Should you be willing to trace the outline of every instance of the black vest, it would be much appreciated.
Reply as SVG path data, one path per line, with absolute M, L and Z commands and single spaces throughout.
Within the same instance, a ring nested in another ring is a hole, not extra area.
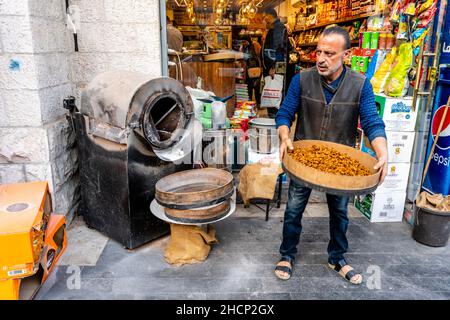
M 346 67 L 346 71 L 344 76 L 341 80 L 331 101 L 327 105 L 320 77 L 316 67 L 302 71 L 300 75 L 300 93 L 301 97 L 296 128 L 295 140 L 301 140 L 308 139 L 330 141 L 350 146 L 354 146 L 356 142 L 360 98 L 365 79 L 363 75 L 357 73 Z

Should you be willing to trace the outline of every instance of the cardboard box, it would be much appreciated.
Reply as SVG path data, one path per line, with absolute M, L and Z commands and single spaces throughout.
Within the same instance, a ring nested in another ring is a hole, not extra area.
M 382 118 L 385 124 L 386 130 L 395 131 L 415 131 L 415 127 L 416 123 L 418 106 L 420 102 L 419 99 L 416 105 L 416 110 L 412 110 L 413 97 L 394 98 L 381 94 L 375 94 L 375 100 L 379 114 Z
M 414 144 L 415 132 L 402 132 L 386 131 L 387 140 L 388 148 L 388 162 L 402 162 L 409 163 L 411 159 L 412 150 Z M 361 145 L 361 151 L 366 152 L 376 158 L 376 155 L 370 144 L 370 143 L 366 136 L 365 136 Z
M 383 183 L 376 189 L 375 193 L 380 193 L 401 192 L 405 192 L 407 188 L 408 181 L 411 163 L 388 163 L 388 173 Z
M 355 197 L 354 205 L 362 214 L 372 222 L 401 222 L 403 217 L 406 194 L 406 192 L 393 192 L 391 193 L 372 193 L 367 195 Z

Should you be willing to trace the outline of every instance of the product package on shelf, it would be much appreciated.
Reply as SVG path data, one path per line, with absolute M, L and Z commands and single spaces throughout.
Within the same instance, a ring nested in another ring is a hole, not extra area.
M 252 101 L 238 101 L 232 117 L 230 120 L 230 124 L 233 129 L 238 129 L 242 130 L 246 132 L 248 128 L 248 124 L 249 120 L 256 116 L 256 102 Z
M 249 99 L 248 89 L 248 85 L 246 84 L 241 84 L 237 83 L 239 84 L 235 84 L 235 91 L 236 101 L 240 102 L 243 101 L 248 101 Z
M 407 91 L 409 85 L 408 72 L 410 69 L 413 62 L 413 56 L 412 43 L 404 43 L 399 46 L 399 52 L 393 62 L 392 67 L 386 80 L 384 86 L 384 94 L 394 97 L 401 97 L 405 95 Z

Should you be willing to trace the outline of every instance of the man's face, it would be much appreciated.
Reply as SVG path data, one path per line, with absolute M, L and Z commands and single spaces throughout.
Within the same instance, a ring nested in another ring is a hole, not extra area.
M 345 41 L 344 37 L 338 34 L 329 34 L 331 35 L 321 36 L 319 39 L 316 51 L 317 60 L 316 63 L 319 74 L 325 77 L 332 77 L 340 68 L 349 54 L 349 50 L 345 50 Z
M 266 26 L 269 26 L 274 22 L 275 18 L 270 14 L 264 14 L 263 18 L 266 24 Z

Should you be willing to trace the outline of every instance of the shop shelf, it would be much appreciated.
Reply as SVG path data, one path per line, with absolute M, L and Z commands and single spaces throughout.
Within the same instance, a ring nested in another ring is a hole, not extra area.
M 307 27 L 300 29 L 295 29 L 294 32 L 300 32 L 318 28 L 327 26 L 328 25 L 333 24 L 337 24 L 341 23 L 348 22 L 365 18 L 378 15 L 382 13 L 376 12 L 370 12 L 372 13 L 368 13 L 360 15 L 349 17 L 344 18 L 333 21 L 326 22 Z

